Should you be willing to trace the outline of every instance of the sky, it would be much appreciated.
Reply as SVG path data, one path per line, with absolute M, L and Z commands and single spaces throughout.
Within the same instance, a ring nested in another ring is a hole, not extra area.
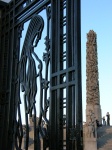
M 112 13 L 112 0 L 101 0 L 103 1 L 97 0 L 81 0 L 81 45 L 82 71 L 82 92 L 83 112 L 83 121 L 87 121 L 85 120 L 86 100 L 86 52 L 87 32 L 88 34 L 89 30 L 93 30 L 96 32 L 97 36 L 97 45 L 98 59 L 99 79 L 100 101 L 100 102 L 102 113 L 102 117 L 105 116 L 106 118 L 106 113 L 109 112 L 110 114 L 110 122 L 112 126 L 112 66 L 111 68 L 112 60 Z M 27 27 L 27 22 L 25 25 L 25 31 L 23 34 L 23 38 L 21 42 L 24 40 L 25 34 Z M 39 42 L 38 49 L 42 48 L 42 44 L 43 43 Z M 43 32 L 47 32 L 45 28 Z M 22 111 L 24 108 L 24 106 L 22 106 Z M 45 48 L 45 44 L 43 48 L 44 50 Z M 21 45 L 21 50 L 22 48 L 22 43 Z M 42 38 L 43 38 L 44 41 L 44 35 Z M 44 15 L 45 17 L 45 14 L 41 14 Z M 46 20 L 45 23 L 46 25 Z M 42 58 L 42 53 L 41 56 Z M 40 44 L 40 48 L 39 46 Z
M 0 0 L 5 2 L 8 3 L 12 0 Z
M 112 0 L 82 0 L 81 3 L 81 41 L 82 61 L 82 91 L 83 111 L 83 120 L 85 121 L 86 98 L 86 46 L 87 38 L 86 36 L 89 31 L 89 30 L 93 30 L 96 32 L 97 36 L 97 43 L 98 59 L 99 79 L 100 100 L 100 103 L 102 112 L 102 116 L 105 116 L 106 118 L 106 113 L 109 112 L 110 114 L 110 122 L 112 126 Z

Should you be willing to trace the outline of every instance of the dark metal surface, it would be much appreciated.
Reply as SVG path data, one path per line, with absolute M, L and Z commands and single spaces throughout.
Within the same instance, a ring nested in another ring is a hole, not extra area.
M 40 150 L 40 136 L 43 141 L 43 149 L 49 148 L 49 150 L 82 150 L 82 110 L 81 87 L 81 65 L 80 20 L 80 0 L 30 0 L 12 0 L 7 6 L 2 9 L 1 28 L 0 35 L 0 69 L 2 73 L 0 75 L 0 130 L 0 150 L 13 150 L 14 148 L 17 150 L 21 150 L 22 144 L 22 140 L 24 137 L 25 142 L 24 146 L 25 150 L 28 150 L 29 144 L 29 133 L 30 131 L 28 118 L 33 117 L 34 129 L 34 150 Z M 41 36 L 43 32 L 45 17 L 46 19 L 46 32 L 44 44 L 45 44 L 45 49 L 43 53 L 43 59 L 39 57 L 38 53 L 35 49 L 38 51 L 38 45 L 41 40 Z M 30 22 L 25 37 L 21 53 L 20 50 L 20 42 L 25 22 L 30 20 Z M 21 106 L 21 102 L 24 102 L 25 110 L 24 108 L 25 118 L 25 127 L 22 122 Z M 44 9 L 46 12 L 46 16 L 41 16 L 40 14 Z M 37 109 L 38 111 L 37 103 L 39 103 L 39 110 L 38 121 L 37 118 Z M 43 128 L 43 120 L 47 127 L 48 128 Z M 23 92 L 23 98 L 19 95 Z M 39 92 L 39 98 L 35 97 Z
M 6 2 L 0 1 L 0 9 L 6 6 L 8 4 Z

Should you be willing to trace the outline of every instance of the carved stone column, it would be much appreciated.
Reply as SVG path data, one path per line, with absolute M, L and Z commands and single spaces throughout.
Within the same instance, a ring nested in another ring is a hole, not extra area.
M 86 108 L 86 121 L 88 121 L 87 116 L 90 110 L 92 110 L 95 115 L 95 120 L 97 119 L 101 125 L 101 113 L 100 102 L 99 85 L 98 69 L 98 65 L 97 50 L 97 40 L 96 42 L 97 38 L 96 33 L 92 30 L 91 29 L 87 35 L 86 52 L 86 78 L 87 76 L 86 81 L 86 105 L 87 103 Z

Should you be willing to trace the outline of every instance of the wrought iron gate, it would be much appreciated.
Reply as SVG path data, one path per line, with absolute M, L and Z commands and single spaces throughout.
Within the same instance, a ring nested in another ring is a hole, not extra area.
M 14 149 L 19 150 L 23 149 L 29 150 L 29 132 L 33 127 L 34 135 L 33 142 L 34 150 L 46 149 L 53 150 L 82 150 L 82 110 L 81 87 L 81 54 L 80 31 L 80 0 L 13 0 L 8 4 L 1 8 L 1 14 L 0 57 L 0 71 L 1 69 L 0 78 L 0 150 L 10 150 Z M 21 47 L 21 40 L 23 36 L 23 31 L 26 27 L 26 21 L 28 28 L 25 34 L 24 42 Z M 22 103 L 24 103 L 25 124 L 24 126 L 22 120 L 23 116 L 21 108 Z M 39 54 L 43 49 L 43 55 L 41 59 Z M 31 123 L 34 126 L 30 127 Z

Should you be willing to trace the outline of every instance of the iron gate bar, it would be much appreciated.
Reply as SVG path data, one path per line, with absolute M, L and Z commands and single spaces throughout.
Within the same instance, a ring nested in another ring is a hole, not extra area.
M 13 28 L 9 31 L 10 33 L 10 37 L 13 37 L 10 40 L 10 45 L 11 43 L 10 47 L 11 51 L 10 52 L 11 58 L 11 62 L 9 63 L 11 68 L 10 67 L 11 72 L 9 78 L 13 77 L 12 78 L 11 85 L 11 93 L 9 99 L 10 97 L 10 107 L 9 107 L 10 109 L 8 130 L 9 130 L 9 133 L 7 139 L 8 137 L 8 143 L 7 141 L 6 149 L 8 148 L 10 150 L 14 150 L 15 144 L 15 143 L 17 144 L 18 142 L 16 138 L 17 136 L 15 132 L 18 127 L 20 128 L 20 131 L 22 128 L 22 123 L 21 119 L 22 119 L 20 115 L 20 109 L 19 106 L 21 102 L 21 101 L 17 99 L 19 99 L 18 88 L 19 88 L 18 86 L 17 75 L 17 71 L 19 56 L 20 43 L 21 33 L 23 29 L 21 28 L 19 31 L 21 32 L 18 32 L 18 28 L 15 29 L 13 25 Z M 19 125 L 16 119 L 17 108 L 19 111 L 18 113 L 20 117 L 19 118 Z M 22 140 L 23 132 L 21 131 L 20 136 L 20 142 L 19 147 L 20 149 L 22 142 L 21 144 Z M 14 19 L 13 22 L 14 24 Z M 13 131 L 12 129 L 13 127 Z M 19 130 L 18 131 L 19 133 Z
M 28 6 L 28 9 L 27 6 L 24 10 L 24 12 L 23 10 L 20 14 L 16 14 L 15 16 L 16 20 L 20 19 L 20 20 L 15 23 L 15 25 L 17 25 L 21 22 L 24 21 L 25 22 L 30 19 L 33 14 L 41 12 L 44 8 L 45 7 L 49 4 L 50 4 L 50 0 L 44 0 L 42 4 L 41 2 L 40 5 L 38 3 L 34 3 L 34 4 L 31 8 L 30 6 L 30 11 Z M 23 16 L 21 20 L 21 16 L 21 14 Z M 35 8 L 32 8 L 33 7 Z M 31 10 L 32 9 L 34 10 Z

